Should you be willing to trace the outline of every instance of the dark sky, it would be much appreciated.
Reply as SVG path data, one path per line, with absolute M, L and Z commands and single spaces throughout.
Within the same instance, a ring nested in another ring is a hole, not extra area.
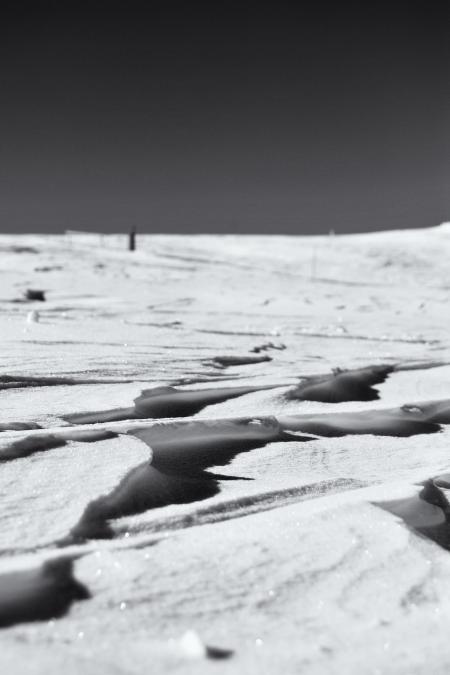
M 433 225 L 450 218 L 450 11 L 448 2 L 357 2 L 353 3 L 249 2 L 134 2 L 130 0 L 85 3 L 63 0 L 25 4 L 17 0 L 0 11 L 0 232 L 60 232 L 67 228 L 118 232 L 133 226 L 147 232 L 212 232 L 297 233 L 344 232 Z

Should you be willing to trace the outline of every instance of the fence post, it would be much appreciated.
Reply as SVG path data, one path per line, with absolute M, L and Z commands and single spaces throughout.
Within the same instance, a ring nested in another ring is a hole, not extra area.
M 130 251 L 134 251 L 136 247 L 136 228 L 133 227 L 129 234 L 129 245 L 128 247 Z

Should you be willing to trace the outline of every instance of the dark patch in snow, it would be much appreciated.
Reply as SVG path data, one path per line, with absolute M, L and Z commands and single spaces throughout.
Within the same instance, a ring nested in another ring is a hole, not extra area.
M 403 499 L 377 503 L 377 505 L 393 514 L 398 516 L 410 527 L 415 531 L 430 539 L 446 550 L 450 550 L 450 504 L 442 489 L 438 485 L 438 480 L 428 479 L 419 494 Z
M 207 365 L 213 365 L 214 367 L 225 368 L 232 366 L 244 365 L 248 365 L 271 361 L 273 359 L 267 355 L 260 356 L 247 355 L 243 356 L 216 356 L 203 362 Z
M 330 374 L 308 377 L 296 387 L 286 393 L 286 397 L 290 399 L 306 400 L 327 403 L 336 403 L 350 401 L 372 401 L 379 398 L 379 392 L 372 386 L 384 382 L 394 369 L 394 365 L 381 365 L 352 370 L 346 370 L 336 369 Z
M 68 441 L 79 442 L 95 442 L 117 437 L 117 434 L 108 430 L 99 429 L 97 430 L 73 430 L 61 432 L 54 434 L 31 435 L 21 439 L 12 442 L 7 446 L 0 449 L 0 463 L 27 457 L 35 453 L 51 450 L 51 449 L 65 446 Z
M 152 454 L 150 461 L 142 464 L 129 471 L 112 492 L 93 501 L 88 505 L 79 522 L 72 530 L 68 538 L 60 543 L 69 544 L 75 541 L 96 538 L 110 538 L 114 533 L 108 521 L 122 517 L 142 513 L 147 510 L 171 504 L 187 503 L 206 499 L 220 492 L 219 480 L 237 478 L 209 473 L 208 468 L 229 463 L 237 454 L 261 447 L 270 442 L 306 441 L 311 439 L 287 433 L 282 430 L 275 418 L 244 419 L 212 422 L 196 422 L 174 425 L 160 425 L 149 428 L 134 429 L 127 433 L 142 440 L 151 448 Z
M 134 419 L 151 419 L 185 417 L 193 415 L 197 413 L 207 406 L 219 403 L 254 392 L 275 388 L 280 385 L 268 385 L 264 386 L 249 386 L 192 390 L 180 390 L 173 387 L 167 386 L 143 390 L 140 396 L 135 399 L 133 407 L 86 413 L 77 413 L 63 416 L 64 420 L 72 424 L 86 424 Z
M 90 594 L 86 587 L 73 577 L 73 560 L 69 558 L 59 558 L 45 563 L 37 569 L 10 572 L 0 575 L 0 627 L 4 628 L 19 623 L 37 621 L 44 621 L 63 616 L 73 602 L 90 598 Z
M 298 415 L 282 416 L 278 418 L 282 427 L 287 430 L 315 434 L 320 436 L 335 437 L 350 435 L 370 434 L 381 436 L 406 437 L 421 434 L 435 433 L 441 430 L 441 424 L 450 424 L 450 400 L 444 400 L 425 403 L 407 405 L 397 408 L 382 410 L 368 410 L 344 413 L 330 413 L 310 415 Z

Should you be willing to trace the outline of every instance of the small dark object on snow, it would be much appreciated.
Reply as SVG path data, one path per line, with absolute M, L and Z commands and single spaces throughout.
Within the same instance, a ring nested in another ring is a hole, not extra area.
M 45 296 L 45 292 L 42 290 L 31 289 L 27 289 L 25 292 L 25 296 L 26 300 L 33 301 L 39 301 L 43 302 L 46 300 Z
M 234 655 L 234 651 L 230 649 L 226 649 L 215 647 L 210 646 L 206 646 L 206 657 L 215 660 L 227 659 Z
M 286 349 L 286 345 L 282 344 L 284 343 L 275 344 L 272 342 L 268 342 L 254 347 L 249 351 L 256 353 L 260 353 L 262 351 L 267 351 L 271 349 L 278 350 L 282 350 Z
M 34 270 L 36 272 L 42 272 L 59 271 L 64 269 L 63 266 L 59 265 L 49 265 L 47 266 L 35 267 Z

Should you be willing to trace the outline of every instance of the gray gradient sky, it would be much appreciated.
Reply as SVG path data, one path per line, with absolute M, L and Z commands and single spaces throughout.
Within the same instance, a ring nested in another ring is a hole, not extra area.
M 218 232 L 293 233 L 345 232 L 432 225 L 450 217 L 449 69 L 450 23 L 449 4 L 444 2 L 340 3 L 271 3 L 107 2 L 66 2 L 11 3 L 0 14 L 0 232 L 60 232 L 70 227 L 115 232 L 134 226 L 146 232 Z

